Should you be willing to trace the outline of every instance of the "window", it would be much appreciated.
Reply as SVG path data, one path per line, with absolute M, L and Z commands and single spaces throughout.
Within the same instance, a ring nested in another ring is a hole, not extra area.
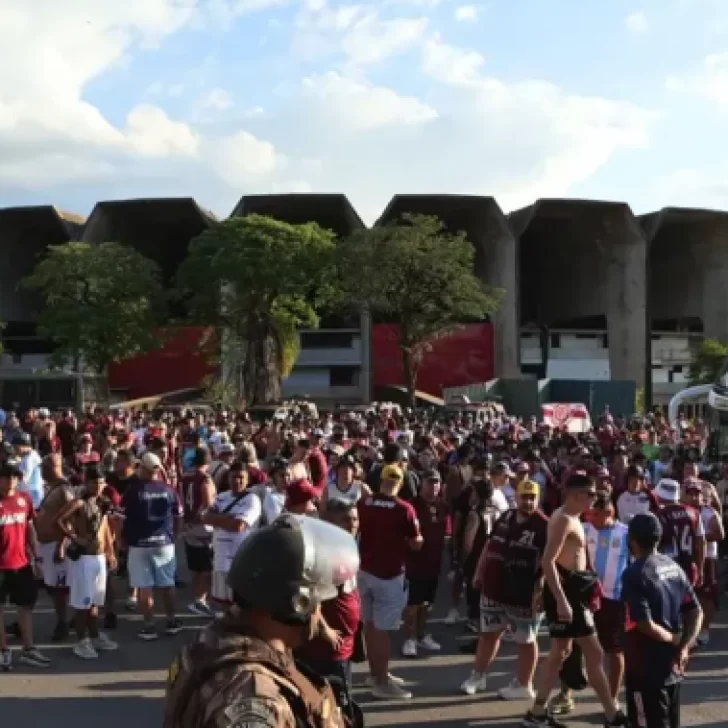
M 300 336 L 301 349 L 351 348 L 353 345 L 354 332 L 314 331 L 312 332 L 302 332 Z
M 330 387 L 347 387 L 358 386 L 359 380 L 359 367 L 351 367 L 341 366 L 339 367 L 331 367 L 329 373 Z

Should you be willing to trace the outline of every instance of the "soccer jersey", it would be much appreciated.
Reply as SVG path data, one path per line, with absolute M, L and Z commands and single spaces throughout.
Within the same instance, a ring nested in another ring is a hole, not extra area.
M 590 560 L 593 568 L 600 580 L 605 598 L 618 601 L 621 597 L 622 575 L 629 562 L 629 551 L 627 535 L 628 527 L 617 520 L 610 526 L 599 530 L 592 523 L 585 523 L 584 528 Z

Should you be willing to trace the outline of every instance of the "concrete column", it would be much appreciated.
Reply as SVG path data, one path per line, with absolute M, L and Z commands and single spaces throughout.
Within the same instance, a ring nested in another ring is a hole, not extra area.
M 359 387 L 363 403 L 368 403 L 372 401 L 372 349 L 371 345 L 372 337 L 372 321 L 370 312 L 366 309 L 361 311 L 360 319 L 361 359 L 360 382 Z
M 701 314 L 705 337 L 728 342 L 728 255 L 728 225 L 718 224 L 706 240 L 698 243 L 694 248 L 700 280 Z
M 606 250 L 607 268 L 604 288 L 607 304 L 607 325 L 609 344 L 609 356 L 611 380 L 634 380 L 639 388 L 644 385 L 646 358 L 646 338 L 649 334 L 646 323 L 647 313 L 647 287 L 646 283 L 647 263 L 647 244 L 630 211 L 625 210 L 626 218 L 622 232 L 617 228 L 607 241 Z

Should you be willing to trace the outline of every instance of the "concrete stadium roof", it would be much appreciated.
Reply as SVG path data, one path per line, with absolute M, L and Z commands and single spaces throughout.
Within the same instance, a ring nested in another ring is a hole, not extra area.
M 606 221 L 616 219 L 621 216 L 626 216 L 626 221 L 638 229 L 638 224 L 627 202 L 562 198 L 543 198 L 538 200 L 531 205 L 512 212 L 507 216 L 514 234 L 518 237 L 523 236 L 532 224 L 547 221 L 552 222 L 567 222 L 573 227 L 600 224 Z
M 667 207 L 660 210 L 639 216 L 638 220 L 648 239 L 652 240 L 661 234 L 667 234 L 678 231 L 674 228 L 680 228 L 684 230 L 685 226 L 710 224 L 721 225 L 728 225 L 728 211 L 716 210 L 701 208 Z
M 440 218 L 446 226 L 454 232 L 461 227 L 467 227 L 467 219 L 474 215 L 487 216 L 489 225 L 496 224 L 501 227 L 510 234 L 510 229 L 505 215 L 493 196 L 424 194 L 398 194 L 392 198 L 385 209 L 381 214 L 375 225 L 381 225 L 395 220 L 403 214 L 407 212 L 426 215 L 434 215 Z
M 229 217 L 236 217 L 254 214 L 266 215 L 291 224 L 302 224 L 308 222 L 315 222 L 325 228 L 332 230 L 340 237 L 345 237 L 355 230 L 365 227 L 361 218 L 346 196 L 342 194 L 282 194 L 278 195 L 246 195 L 242 197 Z
M 22 226 L 33 228 L 41 228 L 57 231 L 57 239 L 76 240 L 85 221 L 83 216 L 61 210 L 51 204 L 43 206 L 20 206 L 4 208 L 0 208 L 0 227 L 7 225 Z

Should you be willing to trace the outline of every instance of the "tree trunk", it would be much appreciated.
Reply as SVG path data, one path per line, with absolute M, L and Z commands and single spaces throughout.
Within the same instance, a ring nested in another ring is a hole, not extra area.
M 408 406 L 413 409 L 416 407 L 416 363 L 411 347 L 402 346 L 403 371 L 404 381 L 407 393 Z
M 280 403 L 282 395 L 280 364 L 280 358 L 277 341 L 267 321 L 257 321 L 255 326 L 251 326 L 248 340 L 244 374 L 245 388 L 245 398 L 249 406 Z

